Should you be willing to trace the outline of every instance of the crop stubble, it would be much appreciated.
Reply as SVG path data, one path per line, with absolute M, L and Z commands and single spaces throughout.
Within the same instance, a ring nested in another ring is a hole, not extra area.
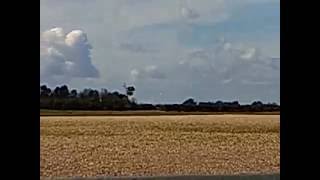
M 194 175 L 236 174 L 245 173 L 270 173 L 279 172 L 279 164 L 280 154 L 279 115 L 196 115 L 192 116 L 159 116 L 97 117 L 41 117 L 40 126 L 40 177 L 65 176 L 122 176 Z

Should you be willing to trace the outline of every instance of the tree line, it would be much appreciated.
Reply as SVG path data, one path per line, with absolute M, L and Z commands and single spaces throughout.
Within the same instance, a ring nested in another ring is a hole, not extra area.
M 247 105 L 240 105 L 238 101 L 230 102 L 224 102 L 220 101 L 212 102 L 197 102 L 191 98 L 180 104 L 149 104 L 137 103 L 131 98 L 135 87 L 128 87 L 126 94 L 122 94 L 116 91 L 110 92 L 106 89 L 102 89 L 99 91 L 95 89 L 87 88 L 84 89 L 79 92 L 75 89 L 69 90 L 67 85 L 58 86 L 53 89 L 51 89 L 45 85 L 40 85 L 40 109 L 67 110 L 115 110 L 119 111 L 128 110 L 151 110 L 174 111 L 183 111 L 188 112 L 192 111 L 205 112 L 267 112 L 280 111 L 280 105 L 273 103 L 265 104 L 259 101 L 256 101 Z

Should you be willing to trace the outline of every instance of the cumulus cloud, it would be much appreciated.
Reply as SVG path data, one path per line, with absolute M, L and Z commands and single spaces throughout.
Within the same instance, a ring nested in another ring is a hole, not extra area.
M 95 78 L 99 77 L 99 73 L 95 66 L 92 64 L 91 57 L 91 50 L 92 48 L 88 41 L 86 33 L 80 30 L 74 30 L 66 34 L 62 28 L 54 28 L 49 30 L 45 31 L 40 34 L 40 73 L 41 81 L 45 83 L 49 83 L 54 79 L 60 79 L 62 81 L 66 81 L 73 78 Z
M 146 66 L 145 68 L 141 69 L 132 69 L 130 73 L 131 76 L 134 81 L 141 79 L 165 79 L 166 77 L 166 75 L 162 72 L 159 70 L 157 66 L 152 65 L 150 66 Z
M 234 82 L 246 84 L 263 84 L 275 82 L 278 78 L 277 74 L 279 69 L 277 69 L 279 62 L 271 59 L 260 54 L 258 49 L 254 47 L 250 47 L 240 46 L 236 44 L 229 42 L 222 41 L 219 45 L 213 48 L 207 48 L 192 50 L 186 53 L 186 55 L 179 60 L 178 66 L 179 66 L 194 77 L 201 79 L 211 80 L 223 84 L 234 83 Z

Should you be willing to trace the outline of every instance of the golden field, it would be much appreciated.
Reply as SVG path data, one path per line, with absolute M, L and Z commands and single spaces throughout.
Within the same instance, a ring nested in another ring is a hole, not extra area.
M 280 159 L 280 115 L 183 115 L 179 116 L 62 116 L 40 117 L 40 177 L 65 176 L 133 176 L 186 175 L 203 175 L 257 173 L 279 173 Z

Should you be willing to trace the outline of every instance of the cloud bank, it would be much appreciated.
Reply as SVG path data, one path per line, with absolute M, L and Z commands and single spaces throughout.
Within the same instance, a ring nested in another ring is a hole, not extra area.
M 92 64 L 91 57 L 91 51 L 92 47 L 88 41 L 86 33 L 80 30 L 74 30 L 66 34 L 62 28 L 54 28 L 40 33 L 40 72 L 41 82 L 52 84 L 65 83 L 65 81 L 74 78 L 99 78 L 99 73 L 95 66 Z M 61 80 L 63 82 L 58 82 Z
M 193 75 L 197 79 L 205 79 L 209 80 L 204 82 L 228 84 L 228 83 L 255 84 L 259 85 L 266 84 L 271 84 L 279 81 L 279 71 L 280 63 L 261 53 L 259 49 L 255 47 L 251 47 L 223 41 L 213 48 L 203 48 L 194 50 L 187 52 L 185 56 L 181 57 L 180 63 L 179 72 L 183 71 Z
M 132 69 L 130 73 L 131 75 L 131 77 L 134 81 L 144 79 L 165 79 L 166 77 L 165 73 L 161 72 L 158 68 L 157 66 L 151 65 L 146 67 L 142 69 Z

